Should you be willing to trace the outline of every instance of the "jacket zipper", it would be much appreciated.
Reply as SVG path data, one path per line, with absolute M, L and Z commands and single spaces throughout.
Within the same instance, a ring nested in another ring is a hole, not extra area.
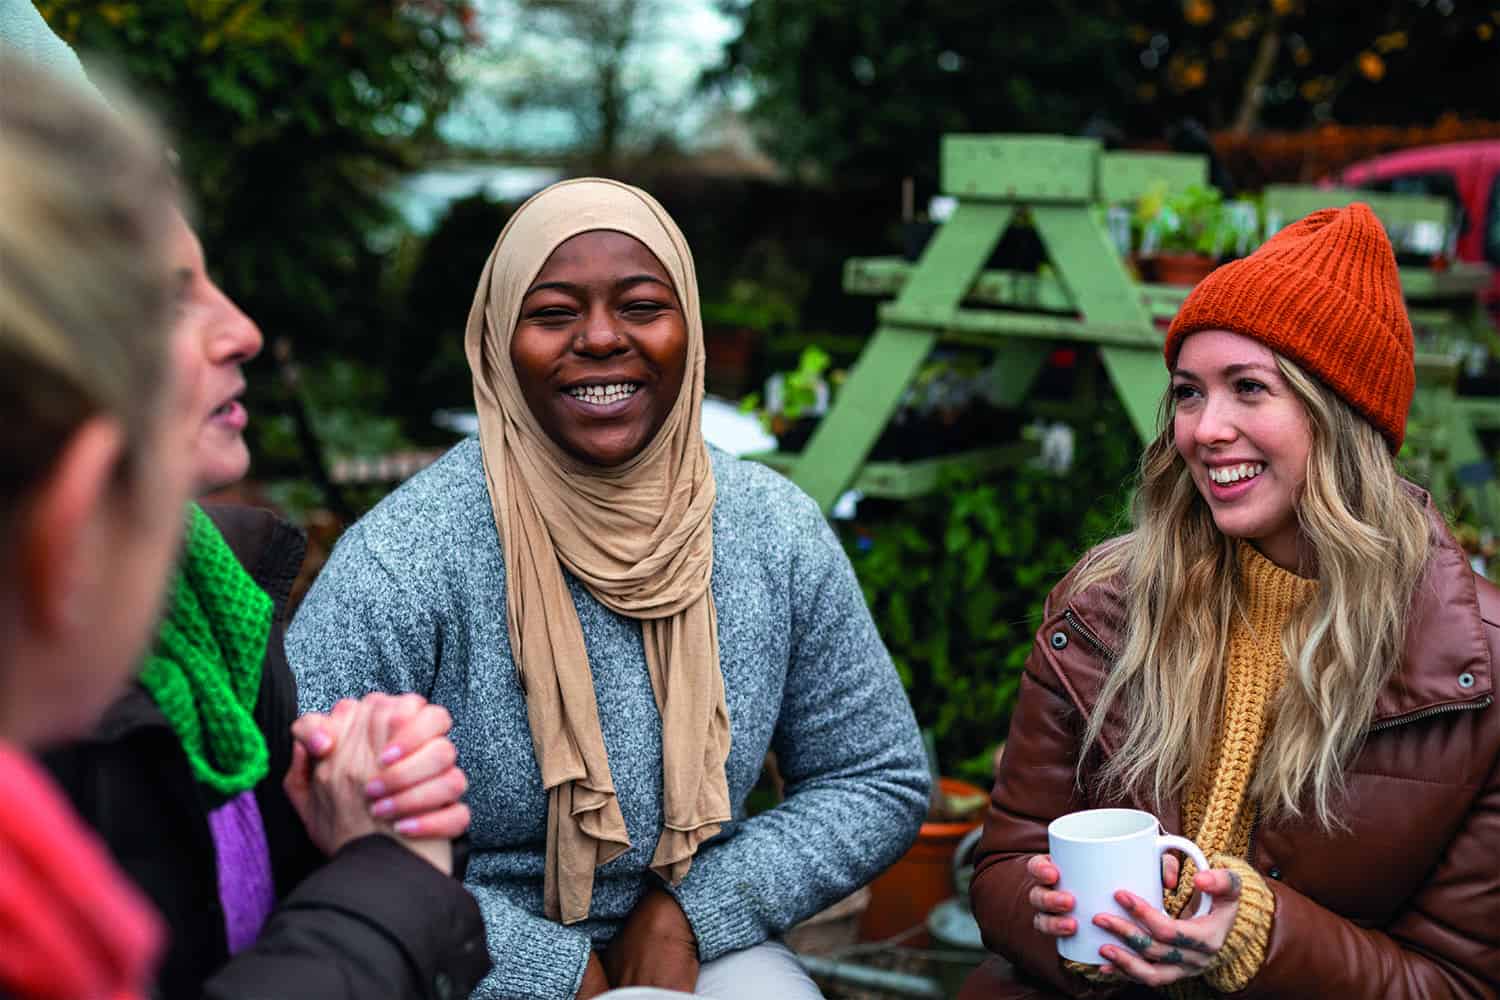
M 1458 711 L 1479 710 L 1489 707 L 1493 702 L 1493 697 L 1488 695 L 1477 701 L 1436 706 L 1382 721 L 1369 727 L 1366 734 L 1371 734 L 1445 713 Z
M 1102 657 L 1108 662 L 1113 662 L 1115 655 L 1102 641 L 1077 618 L 1072 609 L 1068 608 L 1064 612 L 1064 620 L 1068 627 L 1078 635 Z
M 1371 726 L 1367 731 L 1367 735 L 1449 712 L 1484 709 L 1493 703 L 1493 696 L 1485 696 L 1480 701 L 1431 707 L 1402 716 L 1386 720 Z M 1247 858 L 1253 866 L 1255 855 L 1255 842 L 1262 813 L 1261 806 L 1256 804 L 1249 835 Z

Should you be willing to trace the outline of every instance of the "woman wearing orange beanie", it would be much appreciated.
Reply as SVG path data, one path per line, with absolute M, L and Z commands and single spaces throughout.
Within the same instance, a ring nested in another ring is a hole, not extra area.
M 1496 997 L 1500 983 L 1500 707 L 1492 706 L 1494 661 L 1500 658 L 1500 591 L 1476 576 L 1426 493 L 1398 476 L 1395 465 L 1414 388 L 1413 343 L 1390 244 L 1369 208 L 1316 211 L 1278 234 L 1254 254 L 1216 270 L 1192 292 L 1170 328 L 1164 353 L 1171 377 L 1160 433 L 1143 454 L 1130 532 L 1091 551 L 1053 591 L 1026 670 L 977 859 L 972 899 L 987 945 L 1011 963 L 992 960 L 969 980 L 964 997 L 1091 995 L 1421 997 Z M 1115 895 L 1134 923 L 1101 914 L 1092 921 L 1117 937 L 1090 966 L 1061 962 L 1056 939 L 1077 933 L 1080 916 L 1047 853 L 1047 823 L 1074 810 L 1117 806 L 1151 810 L 1169 831 L 1193 838 L 1212 862 L 1209 872 L 1167 870 L 1164 900 Z M 1179 917 L 1194 889 L 1213 898 L 1203 917 Z

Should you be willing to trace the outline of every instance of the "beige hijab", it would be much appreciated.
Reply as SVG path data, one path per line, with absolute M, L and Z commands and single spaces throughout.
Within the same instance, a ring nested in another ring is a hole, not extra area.
M 505 561 L 509 636 L 549 807 L 544 891 L 545 915 L 568 925 L 588 917 L 596 869 L 631 847 L 610 774 L 584 636 L 562 571 L 565 567 L 607 608 L 642 622 L 645 655 L 662 724 L 664 826 L 650 867 L 674 885 L 687 874 L 697 847 L 731 817 L 725 765 L 730 746 L 730 728 L 719 661 L 716 614 L 709 585 L 713 559 L 711 520 L 716 488 L 700 426 L 705 350 L 691 250 L 674 222 L 649 194 L 624 184 L 593 178 L 557 183 L 527 200 L 504 227 L 481 276 L 466 329 L 465 348 L 473 376 L 486 478 Z M 554 249 L 573 236 L 593 230 L 612 230 L 635 237 L 656 256 L 671 277 L 685 315 L 688 335 L 684 388 L 656 437 L 632 460 L 611 469 L 584 464 L 560 449 L 540 428 L 521 393 L 509 352 L 523 297 Z

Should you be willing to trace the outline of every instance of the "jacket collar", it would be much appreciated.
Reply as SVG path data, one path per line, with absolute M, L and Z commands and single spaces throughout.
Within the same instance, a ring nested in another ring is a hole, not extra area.
M 280 622 L 286 614 L 290 592 L 300 570 L 306 547 L 305 537 L 300 530 L 268 510 L 240 505 L 204 505 L 204 509 L 250 576 L 273 600 L 275 618 Z
M 273 600 L 273 621 L 284 623 L 291 588 L 299 572 L 305 551 L 305 537 L 300 530 L 267 510 L 237 505 L 204 505 L 204 509 L 250 576 Z M 138 730 L 155 728 L 170 729 L 170 724 L 149 694 L 138 682 L 132 682 L 124 693 L 112 703 L 86 739 L 91 742 L 106 743 L 117 741 Z
M 1500 626 L 1500 595 L 1491 595 L 1488 585 L 1479 583 L 1464 553 L 1426 492 L 1410 487 L 1422 500 L 1431 528 L 1432 548 L 1427 569 L 1413 596 L 1401 668 L 1390 677 L 1378 697 L 1370 727 L 1381 727 L 1458 707 L 1485 704 L 1494 696 L 1494 673 L 1484 619 Z M 1071 640 L 1082 639 L 1087 647 L 1096 642 L 1111 654 L 1118 649 L 1124 617 L 1123 595 L 1116 581 L 1104 581 L 1069 596 L 1061 618 L 1049 635 L 1061 631 Z M 1097 700 L 1108 671 L 1108 656 L 1091 647 L 1089 656 L 1046 657 L 1055 675 L 1081 712 L 1087 715 Z M 1100 741 L 1107 754 L 1120 745 L 1126 722 L 1113 710 L 1102 728 Z M 1485 610 L 1481 609 L 1480 586 L 1485 588 Z

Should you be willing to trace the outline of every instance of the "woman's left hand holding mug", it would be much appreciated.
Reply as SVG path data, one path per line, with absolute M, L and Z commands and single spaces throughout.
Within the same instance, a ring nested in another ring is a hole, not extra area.
M 1212 967 L 1236 919 L 1242 886 L 1239 875 L 1229 870 L 1213 869 L 1195 874 L 1194 889 L 1211 897 L 1212 906 L 1204 916 L 1190 919 L 1173 919 L 1136 895 L 1123 891 L 1116 893 L 1116 901 L 1131 915 L 1135 923 L 1107 914 L 1095 915 L 1094 924 L 1118 936 L 1126 946 L 1108 945 L 1100 950 L 1109 963 L 1100 968 L 1102 973 L 1120 975 L 1155 989 L 1202 974 Z

